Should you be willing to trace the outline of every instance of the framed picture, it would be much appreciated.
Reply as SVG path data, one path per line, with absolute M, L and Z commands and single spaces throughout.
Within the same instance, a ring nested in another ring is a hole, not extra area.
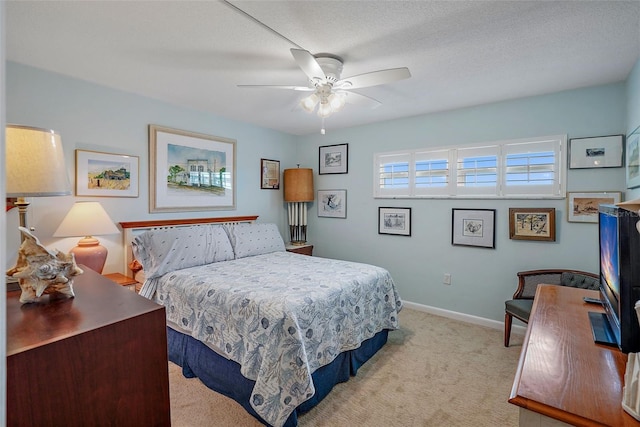
M 346 190 L 318 190 L 318 216 L 321 217 L 346 218 Z
M 623 135 L 606 136 L 582 138 L 575 138 L 570 140 L 570 169 L 585 168 L 623 167 Z
M 261 159 L 261 189 L 279 189 L 280 185 L 280 162 L 276 160 L 265 159 Z
M 555 208 L 509 208 L 509 235 L 510 239 L 521 240 L 555 241 Z
M 569 192 L 567 195 L 567 218 L 568 222 L 598 223 L 598 210 L 600 204 L 615 204 L 621 202 L 621 192 Z
M 640 126 L 638 126 L 626 137 L 626 180 L 627 188 L 630 189 L 640 187 L 640 148 L 639 144 L 640 132 Z
M 139 197 L 139 158 L 135 156 L 80 150 L 75 150 L 76 158 L 76 196 L 124 197 Z
M 175 212 L 217 210 L 235 210 L 236 176 L 236 140 L 173 129 L 150 124 L 149 129 L 150 155 L 150 212 Z
M 472 246 L 488 248 L 495 248 L 495 209 L 462 209 L 454 208 L 452 211 L 452 245 L 468 246 Z
M 411 236 L 411 208 L 379 207 L 379 225 L 378 234 L 387 234 L 407 236 Z
M 319 146 L 319 174 L 341 174 L 348 173 L 348 144 L 336 144 L 338 145 Z

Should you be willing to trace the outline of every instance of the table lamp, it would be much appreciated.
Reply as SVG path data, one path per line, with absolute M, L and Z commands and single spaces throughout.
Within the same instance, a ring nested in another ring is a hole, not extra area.
M 64 160 L 64 154 L 60 136 L 55 131 L 24 126 L 14 125 L 6 125 L 6 156 L 5 160 L 6 174 L 6 198 L 18 198 L 11 204 L 18 207 L 20 226 L 27 228 L 27 210 L 30 203 L 25 197 L 56 196 L 71 195 L 71 187 Z
M 307 220 L 307 208 L 306 203 L 314 200 L 313 177 L 313 169 L 299 168 L 293 169 L 288 169 L 284 171 L 284 199 L 288 204 L 288 216 L 291 244 L 296 245 L 304 245 L 306 242 Z
M 97 235 L 106 235 L 119 233 L 118 229 L 100 203 L 96 202 L 76 202 L 67 214 L 53 235 L 55 237 L 65 237 L 84 236 L 70 252 L 74 254 L 76 263 L 81 264 L 99 273 L 101 273 L 107 258 L 108 252 L 106 248 L 100 244 L 99 240 L 92 236 Z

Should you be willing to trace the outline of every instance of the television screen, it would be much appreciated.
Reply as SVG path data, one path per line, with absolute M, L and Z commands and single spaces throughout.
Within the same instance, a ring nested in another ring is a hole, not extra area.
M 617 300 L 620 293 L 619 259 L 618 222 L 618 216 L 605 212 L 600 212 L 599 216 L 600 226 L 600 269 L 601 281 L 603 285 L 607 286 Z
M 618 346 L 624 353 L 640 351 L 640 330 L 634 304 L 640 299 L 640 234 L 635 224 L 640 220 L 637 213 L 620 208 L 614 205 L 599 205 L 599 212 L 600 292 L 600 297 L 605 313 L 595 312 L 589 312 L 594 338 L 597 343 Z

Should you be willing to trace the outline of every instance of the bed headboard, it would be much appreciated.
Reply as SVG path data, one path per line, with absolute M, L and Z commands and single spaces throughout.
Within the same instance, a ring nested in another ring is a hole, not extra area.
M 133 253 L 131 247 L 131 243 L 135 237 L 148 230 L 189 226 L 193 225 L 215 223 L 224 224 L 251 223 L 255 222 L 258 216 L 254 216 L 241 216 L 227 217 L 205 218 L 183 219 L 158 220 L 119 222 L 123 230 L 123 242 L 124 264 L 123 270 L 125 275 L 129 277 L 134 276 L 128 265 L 133 261 Z

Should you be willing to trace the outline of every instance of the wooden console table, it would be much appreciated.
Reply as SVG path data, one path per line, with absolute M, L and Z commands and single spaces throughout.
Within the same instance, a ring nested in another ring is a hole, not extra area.
M 586 296 L 597 298 L 599 292 L 552 285 L 540 285 L 537 291 L 509 402 L 520 406 L 520 426 L 560 426 L 565 425 L 588 426 L 636 426 L 640 425 L 634 418 L 624 411 L 621 405 L 627 356 L 616 348 L 593 343 L 588 311 L 603 312 L 602 306 L 585 303 L 582 298 Z
M 170 416 L 165 308 L 118 285 L 88 268 L 83 267 L 84 273 L 74 279 L 75 298 L 51 298 L 45 295 L 39 303 L 19 304 L 19 291 L 7 292 L 7 426 L 79 426 L 100 425 L 123 426 L 170 426 Z

